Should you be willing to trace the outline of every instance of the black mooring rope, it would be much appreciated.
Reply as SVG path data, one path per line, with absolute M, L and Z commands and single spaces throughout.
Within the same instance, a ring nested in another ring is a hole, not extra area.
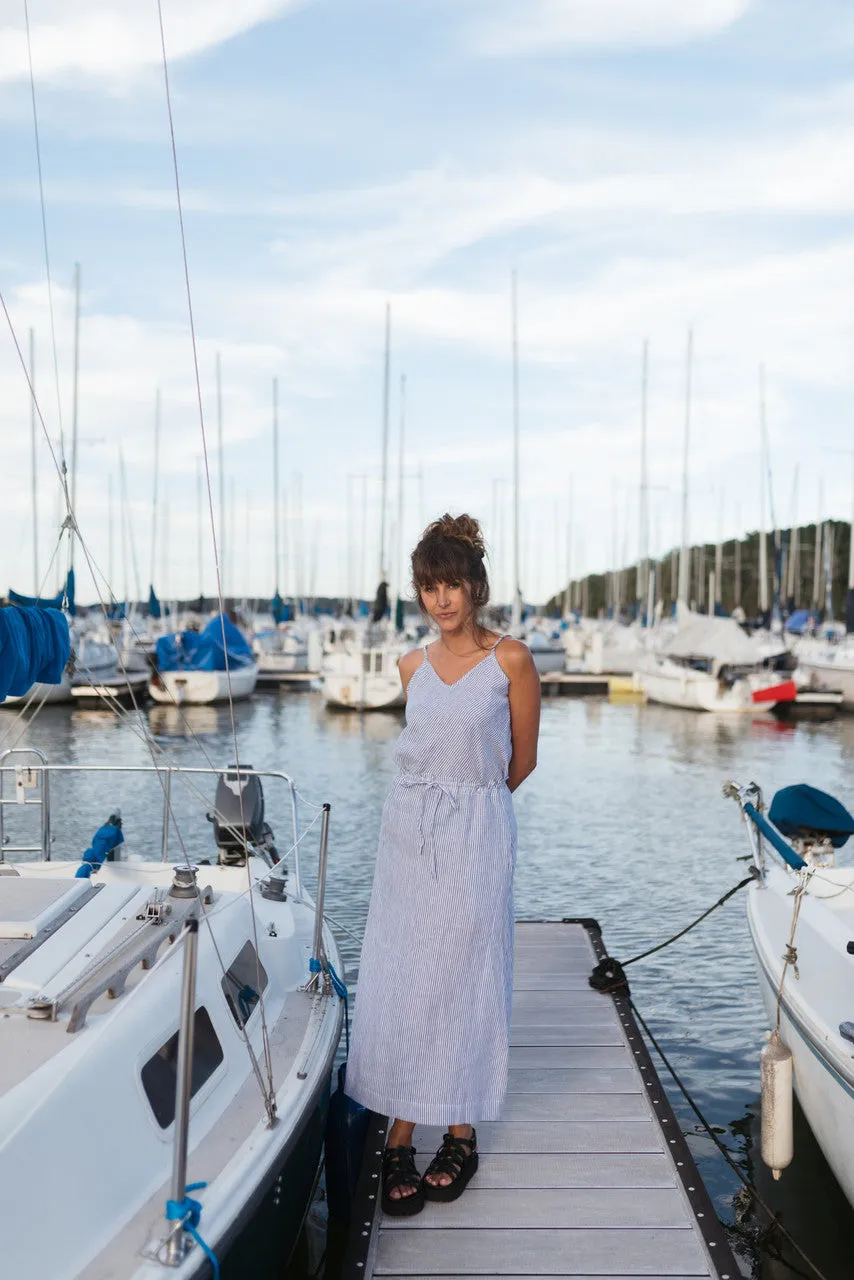
M 599 991 L 628 994 L 628 984 L 624 971 L 626 967 L 648 957 L 665 948 L 683 937 L 717 909 L 723 905 L 739 890 L 754 882 L 758 875 L 758 869 L 753 866 L 749 875 L 731 888 L 711 906 L 687 926 L 665 941 L 652 947 L 622 963 L 613 957 L 607 956 L 594 967 L 589 979 L 590 985 Z

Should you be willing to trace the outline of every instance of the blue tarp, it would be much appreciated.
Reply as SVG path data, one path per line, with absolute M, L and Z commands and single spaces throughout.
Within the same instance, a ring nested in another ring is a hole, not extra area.
M 225 654 L 223 648 L 223 626 L 225 630 L 229 669 L 235 669 L 249 665 L 253 660 L 251 649 L 239 631 L 227 618 L 217 614 L 201 632 L 184 631 L 159 638 L 156 644 L 156 668 L 162 672 L 183 670 L 222 671 L 226 669 Z
M 70 569 L 68 573 L 65 588 L 57 596 L 48 598 L 32 597 L 23 595 L 10 589 L 8 595 L 10 603 L 21 607 L 62 610 L 75 617 L 75 583 L 74 570 Z
M 0 608 L 0 703 L 9 695 L 18 696 L 25 695 L 33 683 L 59 684 L 70 655 L 70 640 L 67 620 L 64 614 L 51 609 L 16 607 Z
M 836 849 L 842 847 L 854 832 L 854 819 L 844 806 L 832 796 L 807 784 L 801 784 L 784 788 L 777 792 L 770 807 L 768 816 L 781 833 L 791 838 L 810 832 L 826 833 Z
M 809 624 L 815 622 L 815 616 L 808 610 L 802 609 L 794 612 L 789 616 L 785 623 L 785 630 L 791 633 L 798 634 L 802 634 Z

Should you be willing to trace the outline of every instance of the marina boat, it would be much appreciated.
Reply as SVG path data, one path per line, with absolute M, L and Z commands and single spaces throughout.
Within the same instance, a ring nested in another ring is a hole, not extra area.
M 854 1024 L 851 997 L 851 949 L 854 936 L 854 867 L 834 865 L 836 852 L 854 832 L 854 818 L 832 796 L 808 786 L 791 786 L 777 792 L 766 814 L 761 791 L 754 783 L 743 788 L 729 783 L 724 792 L 736 798 L 744 816 L 757 878 L 748 889 L 747 915 L 762 996 L 771 1028 L 778 1027 L 781 1044 L 790 1052 L 794 1089 L 812 1131 L 849 1202 L 854 1206 Z
M 685 709 L 754 715 L 769 711 L 779 702 L 793 700 L 798 692 L 795 683 L 787 674 L 770 671 L 760 662 L 749 639 L 733 619 L 708 617 L 691 620 L 659 649 L 647 652 L 639 660 L 635 674 L 636 685 L 649 701 Z
M 842 706 L 844 710 L 854 711 L 854 640 L 849 636 L 837 643 L 827 643 L 811 639 L 798 642 L 797 650 L 799 666 L 809 675 L 824 683 L 840 689 L 842 694 Z
M 566 648 L 558 630 L 548 629 L 543 624 L 536 624 L 526 629 L 523 638 L 531 652 L 537 672 L 541 676 L 556 672 L 564 671 L 567 658 Z
M 321 674 L 321 688 L 325 705 L 336 709 L 364 711 L 390 709 L 402 706 L 405 700 L 398 670 L 399 659 L 413 647 L 410 642 L 391 633 L 386 633 L 376 626 L 360 629 L 350 622 L 336 624 L 329 628 L 324 640 Z
M 263 684 L 274 684 L 297 673 L 304 673 L 309 670 L 308 645 L 304 637 L 290 624 L 285 623 L 256 633 L 253 638 L 252 647 L 258 670 L 258 683 Z
M 258 668 L 248 644 L 240 632 L 227 618 L 217 614 L 200 632 L 186 631 L 160 637 L 156 645 L 156 671 L 149 682 L 149 692 L 154 701 L 173 705 L 202 704 L 243 699 L 251 696 L 257 684 Z
M 0 845 L 0 1191 L 9 1230 L 4 1233 L 3 1272 L 10 1277 L 193 1279 L 211 1275 L 209 1257 L 226 1258 L 247 1221 L 280 1177 L 287 1179 L 289 1238 L 280 1262 L 284 1272 L 308 1202 L 320 1153 L 331 1068 L 344 1014 L 336 945 L 322 918 L 327 822 L 324 818 L 317 907 L 303 894 L 296 836 L 296 795 L 284 774 L 263 774 L 283 788 L 293 816 L 294 863 L 287 876 L 263 817 L 262 774 L 233 767 L 218 777 L 213 818 L 217 865 L 166 862 L 171 797 L 182 783 L 200 787 L 217 780 L 216 770 L 51 766 L 37 752 L 4 753 L 0 778 L 26 779 L 28 802 L 41 804 L 42 856 L 7 862 L 16 846 Z M 114 810 L 82 858 L 52 826 L 48 781 L 85 772 L 87 797 L 108 790 Z M 166 797 L 162 830 L 123 833 L 115 801 L 123 786 L 139 790 L 145 773 L 153 791 Z M 265 1219 L 256 1217 L 252 1233 L 265 1233 Z M 137 852 L 122 858 L 124 836 Z M 45 1229 L 45 1205 L 50 1204 L 51 1229 Z

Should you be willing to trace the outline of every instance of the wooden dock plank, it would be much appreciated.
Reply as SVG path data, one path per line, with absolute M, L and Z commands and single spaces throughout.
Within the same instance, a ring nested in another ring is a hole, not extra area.
M 672 1167 L 663 1152 L 656 1154 L 607 1154 L 597 1153 L 579 1155 L 562 1153 L 555 1155 L 494 1154 L 482 1156 L 473 1189 L 562 1187 L 623 1188 L 673 1188 Z
M 550 1122 L 570 1121 L 585 1122 L 626 1120 L 630 1121 L 651 1120 L 652 1114 L 645 1096 L 641 1093 L 621 1094 L 565 1094 L 551 1095 L 545 1100 L 538 1095 L 515 1093 L 507 1095 L 502 1112 L 502 1122 L 521 1122 L 544 1121 Z M 482 1129 L 478 1126 L 479 1136 Z
M 642 1083 L 630 1060 L 625 1068 L 587 1068 L 583 1067 L 543 1069 L 531 1068 L 510 1069 L 508 1073 L 508 1092 L 548 1093 L 629 1093 L 642 1091 Z
M 640 1153 L 663 1152 L 663 1141 L 658 1126 L 653 1120 L 556 1122 L 542 1121 L 525 1123 L 494 1122 L 477 1125 L 479 1151 L 484 1154 L 539 1153 Z M 442 1129 L 424 1126 L 418 1128 L 415 1135 L 418 1152 L 432 1155 L 442 1141 Z
M 636 1277 L 687 1275 L 706 1278 L 711 1274 L 695 1234 L 690 1229 L 594 1229 L 555 1227 L 534 1232 L 522 1232 L 511 1229 L 437 1229 L 427 1233 L 414 1229 L 384 1230 L 380 1236 L 374 1274 L 416 1275 L 438 1277 L 458 1272 L 464 1258 L 466 1276 L 497 1275 L 525 1276 L 531 1274 L 562 1277 L 583 1274 L 600 1277 L 627 1274 Z
M 592 1046 L 623 1045 L 625 1041 L 618 1023 L 614 1021 L 590 1025 L 575 1023 L 564 1023 L 556 1026 L 531 1023 L 512 1026 L 510 1034 L 510 1048 L 532 1046 Z
M 629 1069 L 632 1065 L 631 1055 L 624 1043 L 614 1046 L 595 1046 L 590 1044 L 581 1046 L 517 1047 L 510 1049 L 509 1062 L 510 1068 L 530 1068 L 542 1070 L 567 1067 L 583 1068 Z
M 535 1188 L 535 1194 L 524 1195 L 516 1188 L 483 1188 L 479 1183 L 466 1191 L 465 1202 L 461 1199 L 450 1204 L 428 1204 L 422 1213 L 411 1219 L 388 1219 L 387 1229 L 442 1230 L 455 1228 L 537 1230 L 562 1222 L 572 1222 L 574 1228 L 687 1228 L 689 1223 L 685 1207 L 675 1188 Z

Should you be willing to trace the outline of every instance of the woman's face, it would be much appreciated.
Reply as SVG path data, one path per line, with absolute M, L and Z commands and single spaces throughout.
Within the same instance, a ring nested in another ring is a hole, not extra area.
M 461 581 L 451 583 L 431 583 L 420 586 L 420 596 L 423 607 L 435 625 L 444 633 L 457 632 L 467 627 L 471 620 L 473 614 L 469 585 Z

